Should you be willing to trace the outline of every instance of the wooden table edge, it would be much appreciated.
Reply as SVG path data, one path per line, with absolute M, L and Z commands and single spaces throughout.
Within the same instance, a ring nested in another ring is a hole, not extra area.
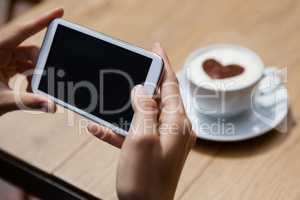
M 36 196 L 43 199 L 50 199 L 79 200 L 85 199 L 92 200 L 100 200 L 100 199 L 78 188 L 51 174 L 49 174 L 22 160 L 6 152 L 0 148 L 0 177 L 14 185 L 19 187 L 28 193 Z

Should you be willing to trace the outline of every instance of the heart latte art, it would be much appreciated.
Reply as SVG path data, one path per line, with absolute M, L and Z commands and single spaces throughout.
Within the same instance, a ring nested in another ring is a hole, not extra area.
M 219 62 L 214 59 L 209 59 L 204 61 L 202 66 L 204 71 L 213 79 L 221 79 L 228 78 L 240 75 L 241 74 L 244 72 L 244 68 L 242 66 L 235 64 L 224 66 Z
M 250 50 L 238 46 L 226 45 L 215 45 L 199 50 L 190 57 L 187 64 L 188 65 L 187 72 L 187 77 L 193 84 L 198 86 L 207 88 L 211 88 L 223 90 L 235 90 L 240 88 L 247 87 L 253 84 L 259 80 L 263 72 L 264 67 L 262 61 L 255 53 Z

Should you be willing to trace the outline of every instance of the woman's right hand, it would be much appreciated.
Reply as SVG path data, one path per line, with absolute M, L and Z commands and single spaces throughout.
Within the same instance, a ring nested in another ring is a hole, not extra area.
M 125 138 L 115 133 L 109 129 L 94 123 L 88 125 L 88 130 L 98 138 L 115 146 L 121 148 L 121 154 L 118 167 L 117 180 L 117 192 L 120 199 L 128 199 L 132 200 L 137 199 L 162 199 L 164 200 L 173 199 L 180 175 L 187 156 L 195 142 L 196 137 L 191 128 L 191 124 L 185 112 L 179 91 L 179 87 L 178 82 L 167 57 L 164 51 L 157 43 L 154 48 L 154 52 L 158 54 L 163 58 L 165 66 L 165 72 L 160 91 L 160 102 L 158 102 L 146 93 L 144 87 L 140 85 L 135 87 L 132 92 L 132 103 L 135 114 L 129 131 L 129 135 Z

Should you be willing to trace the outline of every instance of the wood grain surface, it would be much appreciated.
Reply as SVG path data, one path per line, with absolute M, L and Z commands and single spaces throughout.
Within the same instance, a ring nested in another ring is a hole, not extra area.
M 195 0 L 183 1 L 167 0 L 163 1 L 155 0 L 151 1 L 131 0 L 53 0 L 46 1 L 13 22 L 20 23 L 58 6 L 65 8 L 65 18 L 72 21 L 148 49 L 151 49 L 153 42 L 160 41 L 167 51 L 172 62 L 175 70 L 180 70 L 186 58 L 192 51 L 212 43 L 233 43 L 242 45 L 254 50 L 263 58 L 266 66 L 274 66 L 287 67 L 288 75 L 286 84 L 289 90 L 290 112 L 288 118 L 288 133 L 281 133 L 275 130 L 259 138 L 239 143 L 216 143 L 199 140 L 190 155 L 184 168 L 176 194 L 176 199 L 232 200 L 249 199 L 291 199 L 296 200 L 300 199 L 300 130 L 298 125 L 300 114 L 300 91 L 299 86 L 300 66 L 300 1 L 294 0 L 272 0 L 268 1 L 254 0 Z M 85 119 L 59 108 L 59 113 L 53 115 L 47 114 L 33 114 L 21 112 L 14 112 L 0 118 L 0 148 L 91 193 L 103 199 L 116 199 L 115 188 L 116 167 L 119 154 L 118 150 L 88 135 L 84 128 Z M 44 33 L 40 33 L 25 42 L 40 44 Z

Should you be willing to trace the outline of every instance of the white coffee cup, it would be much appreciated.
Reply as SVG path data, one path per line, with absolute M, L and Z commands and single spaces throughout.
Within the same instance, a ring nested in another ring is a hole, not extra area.
M 265 68 L 262 59 L 253 51 L 237 45 L 225 44 L 215 44 L 198 50 L 191 54 L 188 58 L 185 65 L 186 67 L 186 76 L 189 81 L 191 95 L 193 98 L 193 103 L 198 112 L 215 117 L 229 117 L 234 116 L 250 109 L 252 104 L 254 94 L 257 86 L 264 76 L 264 70 Z M 245 70 L 242 74 L 228 78 L 220 79 L 212 79 L 202 68 L 203 61 L 208 59 L 214 59 L 224 65 L 235 64 L 242 66 Z

